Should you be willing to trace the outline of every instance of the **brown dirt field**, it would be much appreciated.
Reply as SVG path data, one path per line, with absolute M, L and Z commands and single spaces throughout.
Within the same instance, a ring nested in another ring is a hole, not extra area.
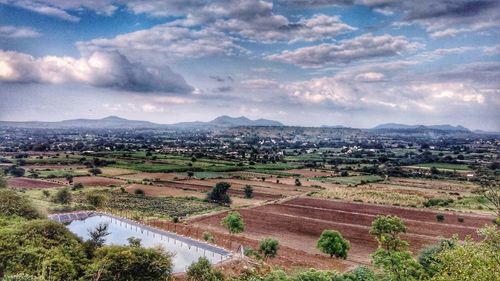
M 135 189 L 139 188 L 145 191 L 147 196 L 159 197 L 163 196 L 182 197 L 194 197 L 202 199 L 205 199 L 207 195 L 206 192 L 203 192 L 191 190 L 185 190 L 173 187 L 163 186 L 136 184 L 131 184 L 125 188 L 129 193 L 133 193 Z M 255 198 L 250 199 L 235 197 L 233 196 L 231 206 L 234 207 L 238 207 L 256 205 L 263 203 L 265 201 L 254 199 Z
M 189 180 L 187 181 L 158 181 L 155 183 L 168 187 L 181 189 L 186 190 L 190 190 L 203 192 L 207 192 L 211 191 L 216 182 L 219 182 L 220 180 L 212 182 L 208 180 Z M 283 198 L 282 194 L 273 194 L 262 192 L 258 190 L 254 187 L 253 195 L 255 199 L 262 200 L 273 200 Z M 242 187 L 237 189 L 233 187 L 228 191 L 229 195 L 233 196 L 244 197 L 244 192 Z
M 48 188 L 61 187 L 65 185 L 52 180 L 50 180 L 52 181 L 36 179 L 22 178 L 12 178 L 8 180 L 8 186 L 14 188 L 26 188 L 31 189 Z
M 369 233 L 371 223 L 378 214 L 394 214 L 403 218 L 408 228 L 408 233 L 402 236 L 409 241 L 412 250 L 416 253 L 423 247 L 435 243 L 441 236 L 450 237 L 457 232 L 462 239 L 466 235 L 477 237 L 475 233 L 476 229 L 491 221 L 490 217 L 466 214 L 445 213 L 445 221 L 441 223 L 436 223 L 436 212 L 414 209 L 358 203 L 350 203 L 332 200 L 316 199 L 301 197 L 280 203 L 239 210 L 245 222 L 245 237 L 257 240 L 267 237 L 272 237 L 279 240 L 282 245 L 303 251 L 313 255 L 322 255 L 314 246 L 322 231 L 326 229 L 335 229 L 341 232 L 343 236 L 351 242 L 348 261 L 360 264 L 368 264 L 370 260 L 369 254 L 376 249 L 376 242 Z M 225 231 L 219 222 L 227 213 L 220 213 L 215 215 L 196 218 L 190 222 L 194 225 L 221 232 Z M 465 221 L 461 223 L 457 222 L 457 217 L 463 217 Z
M 85 186 L 103 186 L 116 185 L 118 186 L 126 183 L 126 182 L 122 180 L 109 178 L 94 176 L 86 176 L 82 177 L 74 177 L 73 180 L 74 183 L 81 183 Z

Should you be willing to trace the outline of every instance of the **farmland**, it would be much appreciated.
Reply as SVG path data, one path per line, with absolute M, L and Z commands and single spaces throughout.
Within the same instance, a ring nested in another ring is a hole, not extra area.
M 486 142 L 476 149 L 473 145 L 445 145 L 434 149 L 418 147 L 418 142 L 404 148 L 392 148 L 387 142 L 411 143 L 408 139 L 382 140 L 377 146 L 357 140 L 355 144 L 346 139 L 339 143 L 318 147 L 315 142 L 305 149 L 283 141 L 283 135 L 273 144 L 266 137 L 256 146 L 253 137 L 246 143 L 227 133 L 204 144 L 201 137 L 178 135 L 165 146 L 162 141 L 145 149 L 139 140 L 128 140 L 130 148 L 104 149 L 91 146 L 82 151 L 39 152 L 35 151 L 0 152 L 2 167 L 7 175 L 8 186 L 27 197 L 45 214 L 83 210 L 99 210 L 160 227 L 202 240 L 202 233 L 208 232 L 215 237 L 215 243 L 234 251 L 240 246 L 257 248 L 261 239 L 268 237 L 278 240 L 281 247 L 277 257 L 266 262 L 292 271 L 299 267 L 309 267 L 346 271 L 359 265 L 372 266 L 370 255 L 377 249 L 377 242 L 369 233 L 372 222 L 379 215 L 395 215 L 402 218 L 409 230 L 402 237 L 409 242 L 412 253 L 416 256 L 423 247 L 434 244 L 444 237 L 449 238 L 456 234 L 463 240 L 467 234 L 478 239 L 476 229 L 492 222 L 494 205 L 483 196 L 479 176 L 484 177 L 484 170 L 495 173 L 496 146 Z M 316 242 L 323 230 L 337 230 L 352 244 L 346 260 L 331 259 L 316 248 Z M 239 212 L 245 224 L 245 231 L 239 235 L 230 234 L 220 223 L 230 210 Z M 220 181 L 230 185 L 227 194 L 232 201 L 227 206 L 207 200 L 209 194 Z M 69 202 L 59 202 L 56 195 L 62 190 L 67 190 L 71 197 Z

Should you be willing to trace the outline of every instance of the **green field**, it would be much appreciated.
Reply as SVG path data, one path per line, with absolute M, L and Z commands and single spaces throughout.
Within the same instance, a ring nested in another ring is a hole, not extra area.
M 406 167 L 422 168 L 426 168 L 429 169 L 432 167 L 434 167 L 440 170 L 446 170 L 451 171 L 455 170 L 460 171 L 470 171 L 472 170 L 468 167 L 469 166 L 464 164 L 444 163 L 424 163 L 420 164 L 417 164 L 409 166 Z

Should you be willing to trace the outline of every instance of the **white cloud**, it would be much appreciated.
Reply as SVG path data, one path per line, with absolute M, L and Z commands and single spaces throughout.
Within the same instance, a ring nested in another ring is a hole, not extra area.
M 376 81 L 380 81 L 384 79 L 385 77 L 386 76 L 382 73 L 378 72 L 364 72 L 366 73 L 361 73 L 355 76 L 355 79 L 359 81 L 372 82 Z
M 166 66 L 160 69 L 156 68 L 147 68 L 140 64 L 131 63 L 126 57 L 117 52 L 95 52 L 87 56 L 79 58 L 50 56 L 38 58 L 26 54 L 10 51 L 0 51 L 0 81 L 18 83 L 54 83 L 77 82 L 99 87 L 107 87 L 136 92 L 152 92 L 185 94 L 190 93 L 192 89 L 179 74 L 175 73 Z
M 266 57 L 269 60 L 294 64 L 304 67 L 320 67 L 335 63 L 339 63 L 346 64 L 355 61 L 366 59 L 381 57 L 387 57 L 396 56 L 402 53 L 416 51 L 424 46 L 420 43 L 409 41 L 405 36 L 395 36 L 387 35 L 375 36 L 371 34 L 365 34 L 352 39 L 344 40 L 337 44 L 322 44 L 314 46 L 300 48 L 292 51 L 286 50 L 279 54 L 270 55 Z
M 184 58 L 194 58 L 224 54 L 229 55 L 247 51 L 234 43 L 233 40 L 224 34 L 212 28 L 207 28 L 199 30 L 194 30 L 184 27 L 172 26 L 168 24 L 163 24 L 152 28 L 124 34 L 115 37 L 110 39 L 95 39 L 84 42 L 77 42 L 77 46 L 82 53 L 89 53 L 101 50 L 117 50 L 125 55 L 129 58 L 135 61 L 147 62 L 149 65 L 162 64 Z
M 34 29 L 33 29 L 29 27 L 17 26 L 13 26 L 8 25 L 4 26 L 0 26 L 0 37 L 13 38 L 30 38 L 39 37 L 41 34 Z
M 265 79 L 248 79 L 250 80 L 245 80 L 241 81 L 241 84 L 246 87 L 248 88 L 257 89 L 264 89 L 275 88 L 279 86 L 279 85 L 275 80 Z

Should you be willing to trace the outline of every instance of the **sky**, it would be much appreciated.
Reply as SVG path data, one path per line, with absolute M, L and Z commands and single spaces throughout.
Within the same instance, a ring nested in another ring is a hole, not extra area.
M 338 125 L 366 128 L 385 123 L 462 125 L 472 129 L 500 131 L 500 0 L 421 0 L 417 1 L 377 0 L 91 0 L 0 0 L 0 120 L 19 121 L 54 121 L 78 118 L 101 118 L 111 115 L 166 124 L 194 120 L 208 121 L 220 115 L 241 116 L 278 120 L 286 124 L 307 126 Z

